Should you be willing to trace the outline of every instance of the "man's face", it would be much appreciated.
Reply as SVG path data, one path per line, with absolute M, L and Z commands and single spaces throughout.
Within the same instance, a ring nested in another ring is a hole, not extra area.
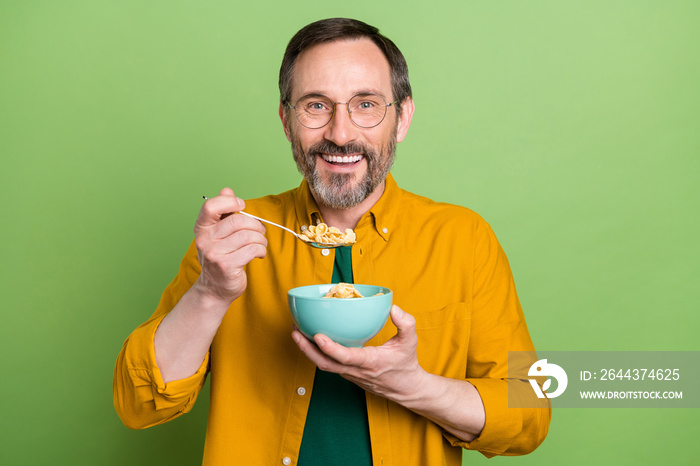
M 408 124 L 404 118 L 398 119 L 395 107 L 388 107 L 386 116 L 380 125 L 370 128 L 360 128 L 352 123 L 345 104 L 337 104 L 334 117 L 325 127 L 310 130 L 299 123 L 292 109 L 280 112 L 288 139 L 291 141 L 293 154 L 299 170 L 308 182 L 317 202 L 338 209 L 354 207 L 363 201 L 383 183 L 393 163 L 396 143 L 404 139 Z M 389 64 L 379 48 L 368 39 L 350 41 L 339 41 L 317 45 L 302 53 L 298 58 L 294 68 L 291 100 L 293 105 L 300 97 L 312 94 L 323 95 L 335 102 L 347 102 L 354 96 L 361 93 L 372 93 L 381 95 L 387 103 L 393 101 Z M 408 123 L 412 112 L 412 102 L 409 110 Z

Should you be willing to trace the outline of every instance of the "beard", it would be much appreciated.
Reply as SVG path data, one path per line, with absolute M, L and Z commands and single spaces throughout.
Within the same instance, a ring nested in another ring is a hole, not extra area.
M 395 159 L 396 141 L 396 131 L 393 131 L 390 140 L 377 151 L 362 143 L 352 142 L 340 147 L 327 139 L 312 145 L 305 152 L 293 131 L 291 135 L 292 152 L 299 171 L 306 180 L 317 202 L 335 209 L 347 209 L 358 205 L 366 199 L 384 181 L 390 170 Z M 316 168 L 317 157 L 322 153 L 341 156 L 351 154 L 362 154 L 367 164 L 367 171 L 362 179 L 357 179 L 356 173 L 329 173 L 329 180 L 324 180 Z

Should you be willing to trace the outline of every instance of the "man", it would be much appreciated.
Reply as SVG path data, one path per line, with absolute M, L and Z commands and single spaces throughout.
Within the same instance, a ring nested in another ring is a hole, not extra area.
M 466 208 L 433 202 L 400 189 L 390 174 L 396 144 L 405 139 L 414 110 L 406 63 L 398 48 L 371 26 L 349 19 L 329 19 L 310 24 L 298 32 L 287 47 L 280 73 L 280 117 L 303 181 L 299 188 L 277 195 L 244 202 L 227 187 L 203 205 L 195 226 L 195 239 L 151 319 L 131 333 L 118 358 L 114 386 L 115 406 L 125 425 L 135 429 L 163 423 L 191 409 L 207 374 L 211 372 L 211 404 L 203 464 L 310 464 L 395 465 L 461 464 L 461 448 L 478 450 L 487 456 L 529 453 L 547 436 L 550 410 L 507 408 L 507 351 L 534 351 L 506 258 L 488 224 Z M 395 303 L 387 326 L 364 348 L 345 348 L 318 334 L 312 343 L 292 327 L 285 292 L 295 286 L 342 281 L 383 285 L 393 290 Z M 357 244 L 335 250 L 314 250 L 278 228 L 266 230 L 261 223 L 244 215 L 225 215 L 244 210 L 299 231 L 316 222 L 356 230 Z

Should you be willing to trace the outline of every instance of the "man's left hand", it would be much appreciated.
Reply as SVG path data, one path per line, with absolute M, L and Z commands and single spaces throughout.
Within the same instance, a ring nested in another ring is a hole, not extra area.
M 303 353 L 321 370 L 338 374 L 368 391 L 400 403 L 411 399 L 413 393 L 427 374 L 419 365 L 416 351 L 418 339 L 417 339 L 415 318 L 393 304 L 391 311 L 391 320 L 397 328 L 397 334 L 381 346 L 369 346 L 361 348 L 349 348 L 334 342 L 326 335 L 318 334 L 314 336 L 315 345 L 295 329 L 291 335 Z

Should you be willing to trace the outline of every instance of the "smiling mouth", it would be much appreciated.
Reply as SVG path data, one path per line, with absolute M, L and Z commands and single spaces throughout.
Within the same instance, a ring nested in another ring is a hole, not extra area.
M 348 155 L 344 156 L 332 155 L 321 153 L 320 156 L 328 163 L 336 165 L 351 165 L 360 161 L 365 157 L 362 155 Z

